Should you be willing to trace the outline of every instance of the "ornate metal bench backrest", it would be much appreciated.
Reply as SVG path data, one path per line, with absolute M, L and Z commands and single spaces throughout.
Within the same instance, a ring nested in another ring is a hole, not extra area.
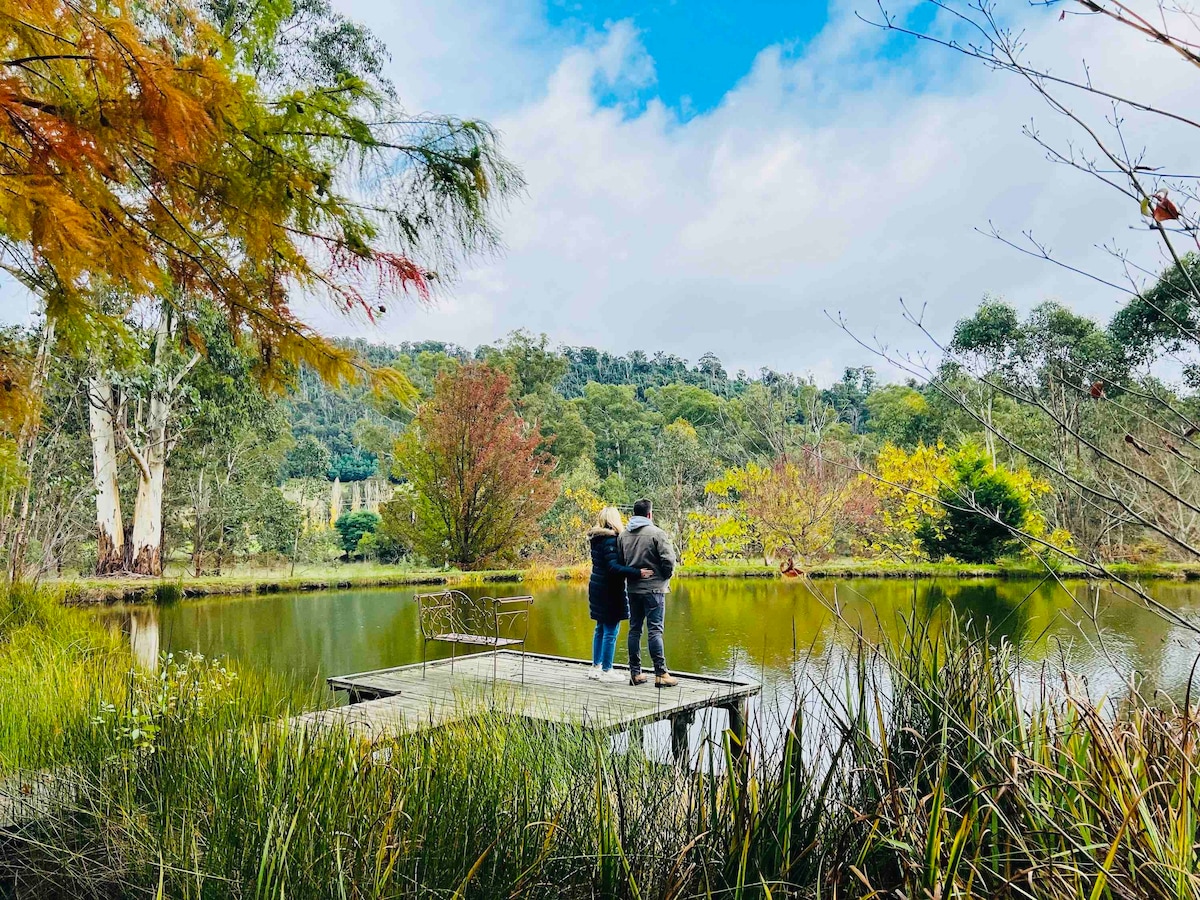
M 495 598 L 491 597 L 473 598 L 460 590 L 447 589 L 442 591 L 416 594 L 419 622 L 424 645 L 431 641 L 489 647 L 495 652 L 502 646 L 523 646 L 528 635 L 529 623 L 529 608 L 533 601 L 531 596 Z M 423 664 L 426 657 L 423 648 Z

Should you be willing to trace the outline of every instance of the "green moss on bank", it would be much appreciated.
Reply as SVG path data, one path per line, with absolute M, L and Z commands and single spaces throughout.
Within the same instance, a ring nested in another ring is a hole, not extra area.
M 477 572 L 395 570 L 391 572 L 358 572 L 349 566 L 340 569 L 296 576 L 257 572 L 198 577 L 180 576 L 157 579 L 131 577 L 83 578 L 60 583 L 65 601 L 76 605 L 98 605 L 120 603 L 168 603 L 177 600 L 203 596 L 317 591 L 379 586 L 458 585 L 521 581 L 523 573 L 517 570 Z

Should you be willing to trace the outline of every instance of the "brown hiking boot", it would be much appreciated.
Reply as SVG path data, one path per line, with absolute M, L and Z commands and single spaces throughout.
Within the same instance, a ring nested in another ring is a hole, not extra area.
M 655 676 L 655 686 L 658 688 L 663 688 L 672 687 L 678 684 L 678 680 L 668 673 Z
M 644 674 L 639 673 L 637 674 L 631 674 L 630 679 L 630 684 L 635 686 L 647 683 L 649 680 L 648 676 Z

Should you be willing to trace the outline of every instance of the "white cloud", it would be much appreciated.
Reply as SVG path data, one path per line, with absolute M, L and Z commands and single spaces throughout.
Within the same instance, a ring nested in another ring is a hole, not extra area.
M 545 332 L 558 341 L 616 350 L 661 348 L 692 358 L 713 350 L 732 368 L 770 366 L 833 376 L 844 365 L 873 361 L 825 317 L 824 310 L 843 312 L 858 332 L 920 347 L 920 338 L 901 323 L 898 299 L 928 306 L 929 321 L 942 333 L 986 293 L 1000 294 L 1026 308 L 1052 296 L 1101 318 L 1111 313 L 1119 296 L 1007 248 L 975 231 L 992 221 L 1011 235 L 1029 227 L 1065 256 L 1096 268 L 1108 264 L 1094 245 L 1116 236 L 1125 244 L 1150 241 L 1127 230 L 1137 210 L 1077 172 L 1050 164 L 1020 129 L 1033 116 L 1053 134 L 1070 132 L 1020 81 L 933 49 L 886 59 L 877 54 L 885 36 L 838 8 L 825 31 L 797 59 L 769 46 L 717 108 L 684 122 L 657 101 L 635 111 L 598 104 L 596 82 L 647 84 L 653 69 L 630 23 L 614 23 L 602 37 L 565 49 L 537 96 L 493 116 L 530 185 L 527 199 L 517 204 L 504 225 L 508 253 L 469 272 L 434 310 L 400 309 L 380 326 L 380 336 L 393 340 L 437 337 L 470 345 L 493 340 L 517 326 Z M 1047 14 L 1031 21 L 1033 44 L 1061 61 L 1087 56 L 1094 73 L 1114 68 L 1148 89 L 1179 94 L 1172 71 L 1134 65 L 1129 36 L 1083 18 L 1059 24 Z
M 543 19 L 540 6 L 531 0 L 490 0 L 484 4 L 474 0 L 332 0 L 335 9 L 371 29 L 387 45 L 391 56 L 389 72 L 405 105 L 413 111 L 432 111 L 469 116 L 493 115 L 496 110 L 532 100 L 566 48 L 563 36 L 552 31 Z

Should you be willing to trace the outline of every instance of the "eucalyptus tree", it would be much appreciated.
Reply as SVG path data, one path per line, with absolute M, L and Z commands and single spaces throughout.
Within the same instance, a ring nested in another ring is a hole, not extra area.
M 237 345 L 219 317 L 209 316 L 205 336 L 206 354 L 190 375 L 187 391 L 170 439 L 174 447 L 170 463 L 171 475 L 164 494 L 163 526 L 166 546 L 190 545 L 192 571 L 198 575 L 207 567 L 219 574 L 226 561 L 249 549 L 263 529 L 263 518 L 277 514 L 282 496 L 277 483 L 282 460 L 294 442 L 283 404 L 259 391 L 253 374 L 254 358 Z
M 515 399 L 531 394 L 551 392 L 567 372 L 569 364 L 565 356 L 550 348 L 548 336 L 544 333 L 536 336 L 525 330 L 519 329 L 509 334 L 499 348 L 483 348 L 483 359 L 493 366 L 506 372 L 511 380 Z
M 612 473 L 628 478 L 631 469 L 636 470 L 639 460 L 649 454 L 652 444 L 653 419 L 638 401 L 635 389 L 630 385 L 600 384 L 592 382 L 585 386 L 583 397 L 575 401 L 583 422 L 595 437 L 597 468 L 602 478 Z

